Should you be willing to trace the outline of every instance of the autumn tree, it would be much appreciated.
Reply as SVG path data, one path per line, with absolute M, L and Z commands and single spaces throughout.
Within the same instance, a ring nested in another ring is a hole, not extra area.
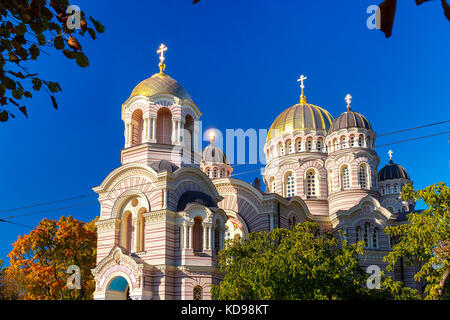
M 5 269 L 5 276 L 6 282 L 16 285 L 16 295 L 21 299 L 32 300 L 36 299 L 43 300 L 70 299 L 92 299 L 95 283 L 91 271 L 96 265 L 96 229 L 95 220 L 89 223 L 84 223 L 70 217 L 62 217 L 57 221 L 44 218 L 37 227 L 28 234 L 23 236 L 19 236 L 17 241 L 13 244 L 13 250 L 7 255 L 10 259 L 10 266 Z M 67 288 L 67 280 L 71 275 L 66 272 L 71 265 L 79 266 L 81 273 L 81 290 L 71 289 Z
M 426 299 L 450 299 L 450 293 L 449 289 L 450 285 L 449 277 L 450 273 L 450 188 L 446 184 L 442 183 L 432 185 L 422 190 L 415 191 L 412 185 L 406 185 L 402 190 L 401 199 L 406 200 L 423 201 L 428 209 L 415 213 L 408 214 L 408 223 L 398 226 L 389 227 L 385 230 L 391 237 L 397 239 L 397 243 L 393 247 L 392 251 L 385 257 L 385 261 L 389 263 L 387 269 L 391 272 L 401 257 L 407 264 L 418 264 L 421 268 L 415 275 L 415 280 L 418 282 L 425 280 L 427 284 L 425 288 Z
M 74 7 L 69 8 L 69 0 L 0 0 L 0 13 L 1 17 L 0 28 L 0 121 L 4 122 L 15 115 L 18 110 L 27 117 L 27 105 L 21 101 L 25 98 L 32 98 L 32 91 L 45 90 L 49 95 L 54 107 L 58 108 L 54 93 L 61 91 L 60 85 L 56 82 L 40 78 L 38 74 L 32 71 L 32 67 L 42 54 L 50 55 L 51 49 L 55 49 L 69 59 L 73 59 L 81 67 L 89 67 L 89 60 L 82 50 L 82 46 L 78 40 L 88 34 L 94 41 L 99 33 L 104 33 L 104 26 L 98 21 L 91 17 L 87 19 L 83 11 L 79 11 Z

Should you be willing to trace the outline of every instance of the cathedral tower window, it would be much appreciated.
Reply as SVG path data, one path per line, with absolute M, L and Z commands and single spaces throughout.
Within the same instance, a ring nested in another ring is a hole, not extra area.
M 346 142 L 345 136 L 342 136 L 340 140 L 340 148 L 343 149 L 347 147 Z
M 202 252 L 203 250 L 203 231 L 202 218 L 198 216 L 194 218 L 193 235 L 193 248 L 194 252 Z
M 281 156 L 285 155 L 285 148 L 283 144 L 281 143 L 280 142 L 279 148 L 279 152 Z
M 293 152 L 293 146 L 290 140 L 289 139 L 286 143 L 286 149 L 288 154 L 294 153 Z
M 302 141 L 301 139 L 297 139 L 296 144 L 297 148 L 297 152 L 301 152 L 302 150 Z
M 317 141 L 317 150 L 318 152 L 322 152 L 323 144 L 323 139 L 321 138 L 320 137 Z
M 370 231 L 370 224 L 368 223 L 367 222 L 364 226 L 364 235 L 363 239 L 364 241 L 365 247 L 369 247 Z
M 132 117 L 132 146 L 138 145 L 142 143 L 143 141 L 144 134 L 143 123 L 143 112 L 139 109 L 138 109 L 133 112 Z
M 365 164 L 361 164 L 359 168 L 359 181 L 360 187 L 364 189 L 367 188 L 367 167 Z
M 121 247 L 125 248 L 128 252 L 131 252 L 132 240 L 132 216 L 130 211 L 127 211 L 123 213 L 121 221 L 120 240 L 119 242 Z
M 391 185 L 389 184 L 387 185 L 386 186 L 386 192 L 387 194 L 391 194 Z
M 362 238 L 361 227 L 357 226 L 359 227 L 356 227 L 355 232 L 356 230 L 356 241 L 358 242 L 362 240 Z
M 355 139 L 353 135 L 351 135 L 350 138 L 350 147 L 354 147 L 355 145 Z
M 375 228 L 373 234 L 372 240 L 372 244 L 373 248 L 379 248 L 379 229 L 377 228 Z
M 341 188 L 344 190 L 346 190 L 350 188 L 350 176 L 349 167 L 346 165 L 344 165 L 341 170 L 341 184 L 342 182 Z
M 358 145 L 359 147 L 363 147 L 364 136 L 362 135 L 360 135 L 358 141 Z
M 218 174 L 217 168 L 214 168 L 213 173 L 213 178 L 217 178 L 217 174 Z
M 298 222 L 297 219 L 295 215 L 291 215 L 288 220 L 288 227 L 291 231 Z
M 193 118 L 189 115 L 187 115 L 185 119 L 183 137 L 184 148 L 187 149 L 187 153 L 194 151 L 194 122 Z M 195 154 L 191 153 L 191 161 L 193 162 L 194 158 L 193 160 L 194 155 Z
M 313 143 L 312 138 L 308 138 L 307 141 L 307 151 L 310 151 L 308 152 L 312 151 L 312 145 Z
M 336 137 L 333 141 L 333 145 L 332 146 L 334 152 L 334 150 L 338 150 L 340 149 L 339 146 L 337 138 Z
M 169 109 L 167 108 L 160 108 L 158 111 L 157 116 L 156 135 L 157 143 L 162 144 L 172 144 L 172 115 Z
M 270 192 L 275 193 L 276 191 L 276 181 L 274 177 L 271 177 L 270 180 Z
M 295 177 L 293 172 L 290 172 L 286 175 L 285 180 L 285 196 L 287 197 L 291 197 L 295 196 Z
M 194 286 L 193 293 L 193 300 L 203 300 L 203 290 L 201 286 L 196 286 L 195 288 Z
M 398 184 L 394 184 L 394 185 L 393 189 L 394 188 L 393 192 L 397 194 L 398 192 L 399 194 Z
M 307 198 L 312 198 L 317 196 L 316 185 L 317 185 L 316 180 L 316 173 L 314 169 L 311 169 L 307 171 L 306 176 L 306 194 Z

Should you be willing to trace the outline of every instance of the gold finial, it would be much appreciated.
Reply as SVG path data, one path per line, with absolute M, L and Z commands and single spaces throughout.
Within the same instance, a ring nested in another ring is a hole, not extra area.
M 164 52 L 168 50 L 168 48 L 163 44 L 162 43 L 157 51 L 157 53 L 161 56 L 159 57 L 160 61 L 159 66 L 160 69 L 160 73 L 163 73 L 165 69 L 165 67 L 164 60 L 165 62 Z
M 212 131 L 209 133 L 210 142 L 212 146 L 213 145 L 215 140 L 215 134 L 214 130 L 210 130 Z
M 390 158 L 390 162 L 394 161 L 393 160 L 393 157 L 392 156 L 394 152 L 391 150 L 389 150 L 388 154 Z
M 352 96 L 349 94 L 347 94 L 345 98 L 345 100 L 347 103 L 347 110 L 350 111 L 351 109 Z
M 301 75 L 299 79 L 296 81 L 301 82 L 300 88 L 301 88 L 300 104 L 306 104 L 307 102 L 306 97 L 304 95 L 304 88 L 305 88 L 304 84 L 304 80 L 305 80 L 309 79 L 303 75 Z

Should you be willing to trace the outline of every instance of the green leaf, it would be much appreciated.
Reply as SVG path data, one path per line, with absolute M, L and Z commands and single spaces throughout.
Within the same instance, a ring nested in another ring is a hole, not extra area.
M 89 61 L 85 54 L 82 52 L 76 52 L 75 57 L 76 57 L 76 61 L 79 66 L 84 68 L 89 66 Z
M 60 50 L 64 49 L 65 45 L 65 42 L 63 38 L 61 37 L 63 36 L 60 36 L 56 37 L 54 41 L 54 45 L 56 49 Z

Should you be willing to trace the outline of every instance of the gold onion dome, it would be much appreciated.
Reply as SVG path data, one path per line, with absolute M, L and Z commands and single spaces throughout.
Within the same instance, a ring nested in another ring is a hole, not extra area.
M 305 130 L 311 129 L 314 130 L 323 130 L 327 133 L 333 122 L 333 117 L 328 111 L 318 106 L 310 104 L 305 101 L 301 101 L 300 103 L 289 108 L 279 115 L 273 123 L 268 132 L 267 141 L 276 137 L 278 129 L 278 137 L 288 131 Z
M 166 67 L 165 63 L 165 58 L 164 53 L 169 49 L 163 44 L 161 44 L 157 51 L 159 55 L 159 66 L 160 72 L 155 74 L 154 75 L 138 84 L 131 93 L 130 98 L 136 96 L 140 95 L 144 96 L 149 97 L 153 96 L 157 94 L 169 94 L 177 97 L 184 100 L 192 100 L 191 96 L 184 87 L 171 77 L 164 73 Z
M 175 80 L 166 74 L 162 72 L 160 72 L 145 80 L 138 84 L 131 93 L 130 98 L 136 96 L 140 95 L 148 97 L 158 94 L 170 94 L 184 100 L 192 100 L 191 96 L 185 88 Z

